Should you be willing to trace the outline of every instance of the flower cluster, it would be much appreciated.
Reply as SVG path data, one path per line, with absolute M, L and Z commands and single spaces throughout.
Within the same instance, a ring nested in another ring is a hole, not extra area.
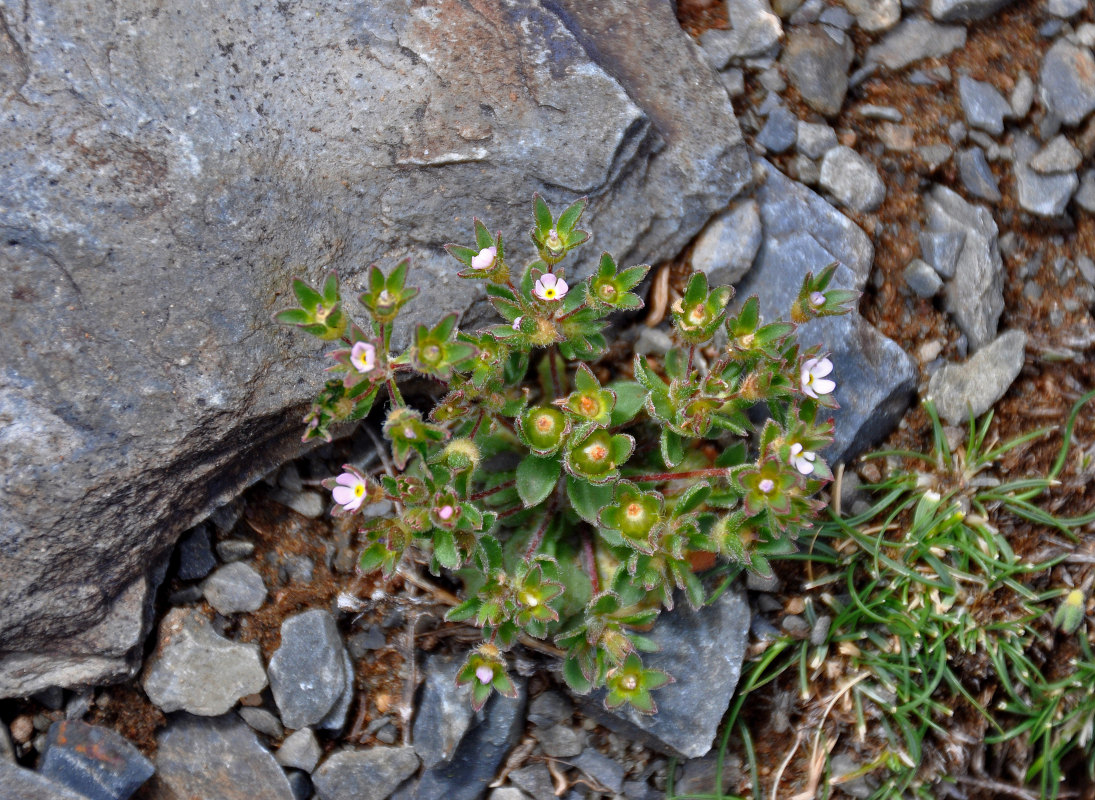
M 306 418 L 305 438 L 331 438 L 336 424 L 365 418 L 384 397 L 382 431 L 390 445 L 393 472 L 370 476 L 351 466 L 325 483 L 332 492 L 335 514 L 359 516 L 365 545 L 358 567 L 390 574 L 412 567 L 404 557 L 412 547 L 425 557 L 432 572 L 460 569 L 464 595 L 447 617 L 481 627 L 485 643 L 470 654 L 458 675 L 479 708 L 492 692 L 513 694 L 505 652 L 523 637 L 550 640 L 565 652 L 561 673 L 576 692 L 604 687 L 609 708 L 626 703 L 645 713 L 656 710 L 651 692 L 672 678 L 643 665 L 640 653 L 652 646 L 644 631 L 682 596 L 695 607 L 705 601 L 705 586 L 696 566 L 720 557 L 741 568 L 766 573 L 770 555 L 786 551 L 819 510 L 818 492 L 832 476 L 821 454 L 834 433 L 826 412 L 835 407 L 834 363 L 818 350 L 801 351 L 795 339 L 796 324 L 845 311 L 854 294 L 828 288 L 837 266 L 807 276 L 787 321 L 763 322 L 755 296 L 734 307 L 729 287 L 710 288 L 702 272 L 690 276 L 671 312 L 677 345 L 660 358 L 636 355 L 630 363 L 606 363 L 608 316 L 643 307 L 635 290 L 650 269 L 645 264 L 622 268 L 605 252 L 587 278 L 568 280 L 561 263 L 590 236 L 578 226 L 587 203 L 579 199 L 556 217 L 537 195 L 530 236 L 539 256 L 518 272 L 507 262 L 503 236 L 474 220 L 474 246 L 451 244 L 445 248 L 462 266 L 460 277 L 481 281 L 502 322 L 474 333 L 459 331 L 455 313 L 414 329 L 404 352 L 390 352 L 395 320 L 418 290 L 406 286 L 407 261 L 386 274 L 375 265 L 366 272 L 367 290 L 358 297 L 368 319 L 360 326 L 345 315 L 334 274 L 318 290 L 294 279 L 299 307 L 278 313 L 277 320 L 342 345 L 330 353 L 332 374 Z M 431 409 L 419 408 L 402 397 L 401 378 L 422 375 L 444 391 Z M 362 513 L 380 500 L 395 508 L 390 516 Z M 720 330 L 728 342 L 719 353 L 711 348 Z M 758 407 L 767 415 L 757 430 Z

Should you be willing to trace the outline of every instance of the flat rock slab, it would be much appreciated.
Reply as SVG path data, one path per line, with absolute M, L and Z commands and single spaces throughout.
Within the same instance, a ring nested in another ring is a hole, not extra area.
M 749 179 L 746 152 L 725 89 L 662 0 L 606 3 L 519 0 L 483 5 L 386 0 L 349 6 L 329 0 L 225 6 L 214 15 L 198 3 L 164 9 L 154 0 L 86 4 L 77 0 L 30 0 L 19 9 L 0 8 L 0 109 L 5 119 L 0 180 L 0 308 L 8 343 L 0 362 L 0 696 L 24 695 L 51 685 L 101 682 L 129 675 L 151 592 L 130 593 L 172 541 L 274 466 L 300 453 L 299 409 L 322 385 L 318 347 L 269 321 L 295 273 L 313 281 L 337 267 L 354 295 L 370 261 L 390 267 L 403 255 L 414 256 L 421 297 L 408 309 L 418 323 L 470 307 L 481 287 L 454 277 L 457 266 L 440 245 L 470 235 L 472 214 L 506 231 L 515 263 L 532 255 L 526 236 L 530 197 L 539 190 L 556 209 L 588 193 L 594 239 L 586 264 L 606 248 L 622 262 L 653 262 L 676 254 Z M 95 628 L 113 613 L 135 629 L 123 648 Z
M 201 716 L 219 716 L 234 707 L 240 697 L 261 691 L 268 684 L 258 645 L 233 642 L 216 633 L 204 615 L 193 609 L 176 608 L 170 611 L 161 623 L 157 648 L 149 658 L 142 681 L 142 686 L 151 701 L 164 712 L 183 710 Z
M 457 747 L 474 720 L 474 713 L 471 703 L 471 684 L 456 685 L 456 675 L 464 660 L 462 655 L 433 654 L 429 657 L 423 668 L 424 678 L 422 693 L 413 727 L 413 738 L 415 749 L 427 769 L 452 758 Z
M 65 786 L 41 774 L 0 759 L 0 784 L 7 796 L 21 800 L 87 800 L 86 796 L 76 793 Z
M 204 798 L 220 800 L 295 800 L 285 774 L 272 755 L 259 741 L 254 732 L 235 715 L 212 718 L 203 718 L 181 713 L 172 718 L 158 737 L 158 747 L 155 759 L 156 775 L 151 784 L 150 800 L 176 800 L 180 798 Z
M 928 390 L 929 397 L 934 401 L 939 415 L 953 426 L 967 423 L 970 414 L 977 417 L 989 410 L 1006 392 L 1020 372 L 1024 363 L 1027 334 L 1019 330 L 1011 330 L 1002 334 L 962 364 L 946 364 L 932 375 Z
M 673 612 L 661 614 L 648 636 L 660 647 L 657 652 L 643 654 L 644 666 L 664 670 L 676 679 L 652 693 L 659 711 L 653 715 L 643 715 L 625 706 L 609 712 L 603 706 L 605 690 L 599 690 L 582 699 L 585 710 L 595 719 L 625 736 L 638 740 L 662 752 L 686 758 L 699 758 L 710 749 L 739 679 L 747 642 L 751 616 L 744 590 L 735 585 L 722 594 L 715 603 L 697 610 L 691 610 L 683 600 Z
M 127 800 L 153 775 L 154 767 L 131 743 L 110 728 L 90 725 L 78 720 L 62 720 L 50 726 L 40 769 L 43 774 L 67 786 L 90 800 Z

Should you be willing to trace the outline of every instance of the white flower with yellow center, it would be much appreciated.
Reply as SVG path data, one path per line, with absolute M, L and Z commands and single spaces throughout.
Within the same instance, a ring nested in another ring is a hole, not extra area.
M 551 273 L 543 274 L 536 282 L 534 289 L 534 294 L 542 300 L 549 301 L 561 300 L 567 294 L 569 287 L 567 283 L 562 279 Z
M 833 363 L 827 358 L 810 358 L 803 363 L 800 375 L 801 388 L 804 394 L 816 400 L 820 395 L 832 393 L 836 387 L 835 381 L 826 378 L 833 370 Z

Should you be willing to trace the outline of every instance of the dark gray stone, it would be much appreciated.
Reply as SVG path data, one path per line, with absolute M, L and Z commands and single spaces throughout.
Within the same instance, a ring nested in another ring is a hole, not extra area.
M 961 75 L 958 81 L 959 98 L 967 124 L 971 127 L 980 129 L 998 137 L 1004 131 L 1003 119 L 1011 115 L 1011 106 L 1001 93 L 990 83 L 975 80 L 966 75 Z
M 914 293 L 923 298 L 932 298 L 941 291 L 943 286 L 942 278 L 933 268 L 921 259 L 913 259 L 906 268 L 904 272 L 905 280 Z
M 778 154 L 785 152 L 794 146 L 797 136 L 797 118 L 783 106 L 779 106 L 769 114 L 765 124 L 755 140 L 769 152 Z
M 1080 182 L 1076 173 L 1043 175 L 1035 171 L 1029 164 L 1038 152 L 1038 144 L 1033 138 L 1019 131 L 1015 136 L 1013 169 L 1019 205 L 1025 210 L 1036 215 L 1049 218 L 1058 217 L 1064 214 L 1069 201 L 1078 188 Z
M 532 764 L 510 772 L 508 777 L 511 783 L 522 790 L 532 798 L 550 798 L 554 796 L 554 787 L 551 775 L 546 765 L 542 763 L 532 763 Z
M 36 772 L 26 769 L 8 761 L 0 759 L 0 786 L 12 800 L 89 800 L 86 796 L 70 790 L 64 785 Z
M 1055 174 L 1075 172 L 1082 162 L 1082 155 L 1064 135 L 1058 135 L 1049 142 L 1030 159 L 1029 165 L 1036 172 L 1043 174 Z
M 998 228 L 987 208 L 970 204 L 950 189 L 936 185 L 925 199 L 928 232 L 936 233 L 963 234 L 965 238 L 956 263 L 954 276 L 946 287 L 946 308 L 968 339 L 971 349 L 976 350 L 995 338 L 998 321 L 1003 309 L 1003 264 L 997 244 Z
M 1014 118 L 1020 120 L 1024 119 L 1031 109 L 1035 95 L 1036 87 L 1033 81 L 1025 71 L 1021 71 L 1009 96 L 1009 103 Z
M 393 796 L 393 800 L 434 800 L 439 797 L 448 800 L 478 800 L 494 778 L 500 765 L 520 739 L 524 728 L 527 699 L 527 685 L 523 678 L 513 676 L 519 695 L 513 699 L 494 694 L 477 716 L 477 723 L 466 733 L 452 758 L 425 771 L 417 782 L 408 783 Z
M 963 185 L 972 196 L 994 203 L 1000 202 L 1002 198 L 998 185 L 989 165 L 984 152 L 980 147 L 973 147 L 958 152 L 956 160 Z
M 726 211 L 711 221 L 698 238 L 691 257 L 692 268 L 707 274 L 711 285 L 735 285 L 751 268 L 762 238 L 762 232 L 757 203 L 753 200 L 743 200 L 736 202 Z
M 824 116 L 835 116 L 841 109 L 848 86 L 848 70 L 854 56 L 854 48 L 850 39 L 844 34 L 840 34 L 840 41 L 835 41 L 822 25 L 811 25 L 791 28 L 781 57 L 781 61 L 787 73 L 789 81 L 798 91 L 807 105 Z
M 624 767 L 614 760 L 589 747 L 571 762 L 579 769 L 601 786 L 613 794 L 617 794 L 622 791 L 623 779 L 625 775 Z
M 295 800 L 310 800 L 314 795 L 312 782 L 308 774 L 300 771 L 289 769 L 286 774 Z
M 880 64 L 892 70 L 899 70 L 912 63 L 927 58 L 939 58 L 965 46 L 967 33 L 965 27 L 960 25 L 939 25 L 925 19 L 914 18 L 905 20 L 878 43 L 868 49 L 866 60 L 868 64 L 875 63 Z
M 308 727 L 295 732 L 285 739 L 275 754 L 275 760 L 284 767 L 299 769 L 310 774 L 314 770 L 322 754 L 321 748 L 313 731 Z
M 559 692 L 552 690 L 546 690 L 532 699 L 529 705 L 528 718 L 535 726 L 546 727 L 570 720 L 574 710 L 573 703 L 565 696 Z
M 838 144 L 836 133 L 831 126 L 824 123 L 811 123 L 799 120 L 798 124 L 796 145 L 798 152 L 812 159 L 820 158 L 831 149 L 835 148 Z
M 941 277 L 948 279 L 954 277 L 958 260 L 965 241 L 965 233 L 961 231 L 945 232 L 924 231 L 919 236 L 922 258 L 937 271 Z
M 127 740 L 111 729 L 75 721 L 64 720 L 54 723 L 50 728 L 46 742 L 46 747 L 39 769 L 42 774 L 66 786 L 91 800 L 128 800 L 154 773 L 153 765 Z
M 219 558 L 226 563 L 231 563 L 250 558 L 254 554 L 255 546 L 252 541 L 241 539 L 228 539 L 217 542 L 216 546 L 216 551 Z
M 493 789 L 488 797 L 491 800 L 532 800 L 529 796 L 516 787 L 505 786 Z
M 1080 182 L 1080 186 L 1074 196 L 1077 205 L 1081 208 L 1091 213 L 1095 213 L 1095 169 L 1089 169 L 1084 174 Z
M 360 659 L 371 651 L 385 647 L 387 643 L 383 630 L 379 626 L 370 625 L 368 629 L 350 636 L 347 642 L 348 651 L 354 659 Z
M 847 146 L 838 146 L 827 151 L 822 160 L 819 177 L 819 186 L 831 194 L 841 205 L 859 212 L 870 212 L 878 209 L 886 195 L 886 188 L 874 165 Z
M 269 710 L 259 707 L 241 707 L 237 713 L 252 729 L 274 739 L 284 736 L 284 729 L 278 717 Z
M 5 762 L 16 763 L 16 755 L 15 748 L 10 735 L 8 726 L 0 721 L 0 762 L 7 761 Z
M 753 268 L 739 286 L 735 304 L 757 293 L 765 319 L 785 318 L 807 272 L 816 273 L 835 260 L 840 263 L 832 287 L 862 290 L 870 271 L 874 251 L 867 236 L 850 220 L 809 189 L 790 180 L 764 161 L 766 180 L 756 191 L 765 236 Z M 841 407 L 833 412 L 837 435 L 824 456 L 831 461 L 847 460 L 884 437 L 901 418 L 917 382 L 917 371 L 910 357 L 856 314 L 814 320 L 800 327 L 798 336 L 804 347 L 819 345 L 834 361 L 837 386 L 835 396 Z
M 613 730 L 662 752 L 686 758 L 700 757 L 710 749 L 739 677 L 747 643 L 750 614 L 745 592 L 735 585 L 710 605 L 694 611 L 682 600 L 672 613 L 661 614 L 648 635 L 660 647 L 657 652 L 643 654 L 644 667 L 664 670 L 676 679 L 652 693 L 659 711 L 652 715 L 643 715 L 626 706 L 611 712 L 603 708 L 604 690 L 597 690 L 582 700 L 586 713 Z
M 265 600 L 267 592 L 261 576 L 251 565 L 240 562 L 236 562 L 222 566 L 206 579 L 203 585 L 203 593 L 206 599 L 219 613 L 226 615 L 259 610 Z
M 208 528 L 203 524 L 194 529 L 180 540 L 177 549 L 179 561 L 179 566 L 176 575 L 182 580 L 197 580 L 203 578 L 218 565 L 212 551 Z
M 471 684 L 456 685 L 456 674 L 464 660 L 462 656 L 444 655 L 429 656 L 423 667 L 424 683 L 412 732 L 415 749 L 426 768 L 430 768 L 444 761 L 451 759 L 473 720 L 474 714 L 471 704 Z
M 1012 0 L 931 0 L 930 11 L 932 16 L 939 21 L 948 22 L 960 20 L 978 20 L 983 19 L 1012 2 Z
M 261 744 L 253 731 L 234 714 L 211 718 L 203 718 L 181 713 L 173 716 L 157 738 L 158 746 L 155 758 L 156 774 L 155 783 L 162 791 L 153 797 L 212 798 L 219 800 L 293 800 L 293 795 L 286 776 L 269 751 Z
M 1075 45 L 1062 37 L 1044 55 L 1040 68 L 1039 87 L 1042 101 L 1053 116 L 1070 126 L 1078 125 L 1095 107 L 1095 59 L 1089 49 Z
M 326 733 L 340 733 L 345 726 L 350 708 L 355 694 L 355 683 L 354 664 L 347 650 L 343 647 L 342 652 L 344 678 L 342 691 L 331 710 L 315 726 Z
M 930 381 L 928 392 L 942 418 L 952 425 L 960 425 L 966 422 L 970 413 L 979 416 L 989 410 L 1005 393 L 1022 369 L 1025 356 L 1026 333 L 1019 330 L 1011 330 L 1000 335 L 996 340 L 982 348 L 963 364 L 946 364 L 933 375 Z
M 539 727 L 534 730 L 533 735 L 539 743 L 545 754 L 553 758 L 570 758 L 581 753 L 585 745 L 585 738 L 581 732 L 568 723 L 560 723 L 549 727 Z
M 283 568 L 286 581 L 292 583 L 299 583 L 306 584 L 311 582 L 314 574 L 315 564 L 311 558 L 302 555 L 295 554 L 287 556 Z
M 268 684 L 258 645 L 232 642 L 216 633 L 206 618 L 198 610 L 177 608 L 170 611 L 160 624 L 158 646 L 149 659 L 142 680 L 142 687 L 151 701 L 163 711 L 169 712 L 181 709 L 201 716 L 218 716 L 230 710 L 241 697 L 261 691 Z
M 166 15 L 150 0 L 96 4 L 59 0 L 1 11 L 0 50 L 15 69 L 4 69 L 0 275 L 0 311 L 9 340 L 0 368 L 0 696 L 125 677 L 139 659 L 149 566 L 170 549 L 176 537 L 301 449 L 298 411 L 324 381 L 315 344 L 270 322 L 294 272 L 314 281 L 337 266 L 353 297 L 369 263 L 413 255 L 422 296 L 408 310 L 420 323 L 469 307 L 480 287 L 454 278 L 456 264 L 438 245 L 469 235 L 472 213 L 508 231 L 515 263 L 524 263 L 532 248 L 522 235 L 532 191 L 542 191 L 555 208 L 588 193 L 595 245 L 582 258 L 587 268 L 605 248 L 625 263 L 655 262 L 675 255 L 749 179 L 747 156 L 726 92 L 663 1 L 603 3 L 516 0 L 482 9 L 459 4 L 443 15 L 423 14 L 411 0 L 353 5 L 317 0 L 306 9 L 269 3 L 210 12 L 193 4 Z
M 691 759 L 685 762 L 680 775 L 673 788 L 683 796 L 731 794 L 736 782 L 741 777 L 740 760 L 731 750 L 724 759 L 719 759 L 717 753 L 712 753 L 701 758 Z M 721 767 L 721 781 L 718 774 Z
M 328 611 L 315 609 L 285 619 L 281 627 L 281 644 L 271 657 L 269 671 L 271 689 L 283 723 L 290 729 L 298 729 L 318 723 L 331 711 L 345 691 L 346 675 L 346 654 L 334 619 Z

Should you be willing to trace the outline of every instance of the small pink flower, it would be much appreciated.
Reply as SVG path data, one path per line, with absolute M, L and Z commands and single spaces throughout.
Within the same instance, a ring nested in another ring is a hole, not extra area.
M 816 308 L 819 308 L 824 305 L 826 299 L 824 294 L 817 291 L 815 291 L 810 294 L 809 301 L 811 305 Z
M 801 386 L 803 393 L 812 398 L 817 399 L 820 395 L 832 393 L 836 387 L 835 382 L 825 377 L 833 371 L 833 363 L 827 358 L 810 358 L 803 363 L 800 375 Z
M 513 321 L 512 326 L 513 330 L 520 331 L 520 327 L 523 320 L 523 316 L 519 316 Z
M 362 477 L 352 472 L 344 472 L 336 478 L 337 485 L 333 490 L 332 495 L 336 503 L 342 506 L 345 511 L 350 512 L 356 511 L 362 504 L 366 495 L 366 484 Z
M 534 294 L 539 298 L 546 301 L 551 301 L 560 300 L 567 294 L 569 287 L 567 283 L 562 279 L 551 273 L 543 274 L 536 282 L 534 289 Z
M 775 484 L 772 479 L 764 478 L 758 482 L 757 487 L 762 493 L 767 494 L 771 493 L 775 489 Z
M 482 684 L 488 684 L 492 682 L 494 675 L 493 670 L 488 666 L 484 664 L 476 668 L 475 675 L 478 681 Z
M 790 446 L 790 461 L 795 468 L 803 475 L 809 475 L 813 473 L 814 469 L 814 463 L 817 457 L 816 453 L 809 451 L 805 451 L 803 445 L 796 442 Z
M 372 371 L 376 365 L 376 349 L 373 344 L 366 342 L 358 342 L 352 347 L 350 358 L 351 364 L 362 374 Z
M 453 517 L 455 510 L 453 506 L 449 504 L 447 504 L 438 509 L 438 515 L 442 520 L 447 521 Z
M 471 260 L 471 268 L 478 270 L 484 270 L 488 269 L 494 265 L 498 249 L 494 246 L 490 246 L 479 251 L 477 255 L 473 256 Z

